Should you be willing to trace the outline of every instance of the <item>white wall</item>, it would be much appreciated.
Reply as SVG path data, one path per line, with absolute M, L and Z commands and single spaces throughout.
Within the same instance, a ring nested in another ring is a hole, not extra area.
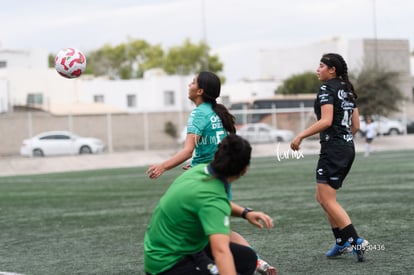
M 275 95 L 275 91 L 282 82 L 275 80 L 258 80 L 256 81 L 241 81 L 234 83 L 226 84 L 222 86 L 221 93 L 221 97 L 227 97 L 231 103 L 247 100 L 255 98 L 260 98 L 271 97 Z
M 104 95 L 104 104 L 108 104 L 131 113 L 147 111 L 187 111 L 193 108 L 192 104 L 188 98 L 188 84 L 193 77 L 169 76 L 152 76 L 144 79 L 128 80 L 113 80 L 111 81 L 103 79 L 81 80 L 80 85 L 81 101 L 85 103 L 93 103 L 95 95 Z M 164 95 L 165 91 L 173 91 L 175 104 L 171 106 L 165 104 Z M 127 95 L 135 95 L 137 104 L 136 107 L 127 107 Z
M 9 111 L 9 105 L 8 88 L 8 81 L 4 79 L 0 79 L 0 113 L 7 112 Z
M 50 104 L 67 104 L 76 102 L 79 82 L 81 80 L 67 79 L 62 77 L 53 69 L 8 69 L 4 71 L 3 78 L 9 79 L 9 89 L 10 99 L 13 105 L 26 105 L 27 101 L 27 95 L 31 93 L 39 93 L 43 94 L 43 106 L 38 106 L 47 109 Z
M 14 50 L 0 49 L 0 61 L 7 61 L 7 68 L 10 69 L 22 68 L 41 69 L 48 69 L 48 52 L 44 49 L 38 49 L 18 50 Z

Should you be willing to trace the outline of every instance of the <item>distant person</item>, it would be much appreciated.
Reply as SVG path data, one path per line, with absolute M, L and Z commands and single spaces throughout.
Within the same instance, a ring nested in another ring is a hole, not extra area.
M 351 168 L 355 157 L 355 148 L 352 136 L 359 130 L 359 114 L 356 102 L 357 97 L 352 84 L 349 80 L 347 64 L 341 55 L 334 53 L 323 54 L 317 69 L 318 79 L 323 83 L 320 87 L 316 97 L 314 108 L 317 117 L 317 121 L 309 127 L 298 134 L 291 143 L 291 150 L 299 150 L 303 139 L 319 133 L 321 147 L 319 159 L 316 170 L 316 198 L 324 210 L 332 229 L 336 242 L 334 246 L 325 254 L 329 259 L 340 255 L 345 252 L 355 252 L 358 261 L 363 261 L 366 248 L 369 243 L 359 236 L 349 216 L 342 206 L 337 202 L 336 197 L 337 190 L 341 188 L 343 182 Z
M 214 155 L 221 140 L 229 134 L 236 133 L 235 121 L 234 117 L 223 104 L 219 104 L 216 100 L 220 96 L 221 86 L 221 82 L 218 76 L 212 72 L 204 71 L 196 75 L 193 80 L 188 86 L 188 97 L 196 106 L 189 116 L 186 128 L 187 132 L 183 148 L 173 156 L 162 163 L 150 165 L 146 172 L 152 180 L 161 176 L 164 172 L 177 166 L 192 158 L 190 165 L 186 165 L 182 168 L 188 169 L 202 163 L 208 163 L 213 160 Z M 258 256 L 258 260 L 257 265 L 259 273 L 267 275 L 275 275 L 276 269 Z M 232 231 L 231 240 L 248 246 L 250 244 L 239 234 Z M 229 193 L 229 198 L 232 199 L 232 193 L 230 188 Z
M 272 219 L 263 212 L 246 211 L 241 207 L 233 207 L 228 198 L 229 188 L 233 183 L 247 172 L 251 156 L 251 147 L 249 143 L 239 136 L 232 134 L 222 140 L 211 163 L 198 165 L 188 170 L 176 178 L 160 200 L 153 213 L 146 232 L 144 242 L 144 264 L 146 274 L 179 275 L 189 275 L 198 274 L 203 275 L 220 274 L 233 275 L 240 274 L 251 275 L 255 272 L 257 260 L 256 254 L 250 247 L 230 242 L 230 216 L 244 216 L 251 223 L 260 228 L 265 227 L 270 229 L 273 225 Z
M 377 131 L 376 126 L 377 126 L 369 116 L 366 120 L 365 143 L 365 152 L 364 156 L 367 157 L 369 156 L 372 150 L 372 143 L 377 134 Z

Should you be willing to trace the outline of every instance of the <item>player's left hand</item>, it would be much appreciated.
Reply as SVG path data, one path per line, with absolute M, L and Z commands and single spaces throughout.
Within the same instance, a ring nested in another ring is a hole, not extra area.
M 266 227 L 267 228 L 272 228 L 273 226 L 273 219 L 268 215 L 262 212 L 258 211 L 251 211 L 246 214 L 246 219 L 252 224 L 260 228 Z
M 302 141 L 302 138 L 300 136 L 296 136 L 292 141 L 290 145 L 291 149 L 295 151 L 300 150 L 300 145 Z
M 155 164 L 153 165 L 152 165 L 147 169 L 146 174 L 149 175 L 149 178 L 154 179 L 155 179 L 161 176 L 165 171 L 165 169 L 161 166 L 163 165 Z

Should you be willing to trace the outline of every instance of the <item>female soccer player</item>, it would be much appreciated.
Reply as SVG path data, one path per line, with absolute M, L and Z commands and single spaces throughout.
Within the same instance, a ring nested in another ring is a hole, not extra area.
M 371 146 L 372 143 L 377 134 L 376 130 L 377 128 L 377 126 L 369 116 L 366 120 L 365 137 L 365 151 L 364 156 L 367 157 L 370 155 L 372 149 Z
M 150 166 L 147 171 L 148 176 L 153 179 L 161 176 L 164 172 L 173 168 L 193 157 L 191 163 L 191 167 L 201 163 L 207 163 L 211 161 L 219 143 L 227 134 L 236 132 L 234 116 L 230 114 L 225 106 L 216 102 L 216 100 L 220 95 L 221 84 L 220 80 L 214 73 L 205 71 L 195 76 L 193 80 L 189 85 L 189 90 L 188 98 L 197 106 L 191 113 L 187 122 L 187 134 L 184 146 L 179 152 L 169 159 L 160 164 L 155 164 Z
M 319 133 L 321 146 L 320 155 L 316 170 L 316 198 L 326 214 L 337 243 L 326 253 L 326 257 L 335 257 L 345 252 L 353 251 L 357 256 L 358 261 L 364 261 L 364 252 L 369 243 L 358 235 L 347 213 L 336 200 L 336 193 L 341 186 L 353 163 L 355 155 L 353 136 L 359 129 L 359 113 L 355 102 L 357 97 L 352 84 L 348 78 L 348 67 L 342 56 L 333 52 L 322 56 L 317 72 L 318 78 L 323 83 L 320 87 L 316 98 L 314 108 L 318 121 L 297 135 L 291 143 L 291 150 L 299 150 L 303 139 L 313 135 Z
M 264 213 L 253 211 L 244 213 L 243 208 L 232 208 L 227 194 L 231 184 L 245 174 L 250 163 L 251 153 L 251 147 L 249 143 L 239 136 L 232 134 L 222 140 L 212 162 L 208 164 L 200 164 L 186 171 L 175 180 L 160 200 L 149 223 L 144 240 L 144 257 L 145 273 L 150 274 L 170 275 L 193 274 L 207 275 L 208 274 L 249 275 L 253 274 L 256 268 L 256 253 L 249 247 L 230 242 L 230 215 L 237 216 L 245 215 L 249 222 L 261 228 L 264 226 L 270 229 L 273 225 L 272 219 Z
M 147 173 L 151 179 L 155 179 L 161 176 L 164 172 L 177 166 L 186 161 L 192 157 L 190 168 L 202 163 L 209 163 L 213 158 L 218 146 L 222 139 L 228 135 L 236 132 L 234 116 L 230 113 L 224 105 L 217 103 L 216 99 L 220 96 L 221 84 L 219 77 L 215 74 L 204 70 L 194 77 L 193 81 L 189 84 L 188 97 L 197 107 L 190 114 L 187 124 L 187 134 L 183 149 L 167 160 L 160 164 L 153 164 L 148 168 Z M 258 256 L 257 267 L 258 272 L 265 275 L 275 275 L 276 269 Z M 231 237 L 234 242 L 248 246 L 249 244 L 239 233 L 232 231 Z M 231 188 L 229 191 L 229 199 L 232 199 Z M 234 207 L 240 207 L 233 202 L 231 202 Z

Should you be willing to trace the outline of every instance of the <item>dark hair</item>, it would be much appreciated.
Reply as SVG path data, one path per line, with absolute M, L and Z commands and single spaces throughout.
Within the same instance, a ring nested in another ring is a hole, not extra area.
M 214 111 L 220 118 L 222 122 L 224 127 L 228 133 L 236 133 L 235 122 L 235 117 L 229 112 L 225 106 L 216 102 L 216 100 L 220 95 L 221 83 L 219 77 L 213 73 L 207 71 L 203 71 L 198 74 L 197 82 L 199 88 L 204 90 L 202 95 L 203 101 L 206 102 L 211 103 Z
M 350 81 L 348 75 L 348 68 L 347 64 L 342 56 L 338 54 L 334 53 L 327 53 L 327 54 L 322 55 L 321 62 L 325 64 L 330 68 L 335 67 L 336 69 L 337 76 L 343 80 L 346 84 L 348 89 L 351 96 L 355 99 L 357 98 L 357 95 L 354 88 L 352 83 Z
M 230 134 L 223 139 L 220 143 L 216 152 L 213 160 L 211 163 L 211 165 L 218 177 L 222 177 L 237 176 L 241 173 L 246 166 L 250 164 L 251 153 L 252 149 L 248 141 L 241 137 L 235 134 Z

